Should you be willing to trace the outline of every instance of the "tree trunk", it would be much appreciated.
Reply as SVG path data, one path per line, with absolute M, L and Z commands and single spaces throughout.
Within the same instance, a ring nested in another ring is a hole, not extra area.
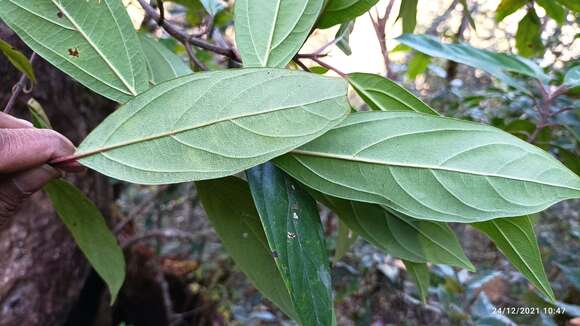
M 89 272 L 88 265 L 64 226 L 55 214 L 50 202 L 44 193 L 37 193 L 26 203 L 21 211 L 13 218 L 10 226 L 0 233 L 0 326 L 24 325 L 28 326 L 43 325 L 59 325 L 65 322 L 70 311 L 77 299 Z M 33 97 L 44 107 L 55 129 L 65 135 L 76 144 L 114 108 L 115 104 L 89 91 L 40 58 L 33 63 L 38 82 L 30 94 L 21 94 L 12 113 L 21 117 L 27 117 L 26 100 Z M 106 217 L 112 198 L 112 188 L 104 177 L 91 173 L 70 179 L 86 194 L 95 201 Z M 16 83 L 21 74 L 0 54 L 0 107 L 4 107 L 10 97 L 12 85 Z M 30 52 L 24 45 L 7 27 L 0 22 L 0 38 L 8 42 L 29 56 Z

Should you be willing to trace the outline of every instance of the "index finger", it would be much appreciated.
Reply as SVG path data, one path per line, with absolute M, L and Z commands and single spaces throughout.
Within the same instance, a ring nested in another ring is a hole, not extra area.
M 23 128 L 32 128 L 33 126 L 31 123 L 25 120 L 19 119 L 12 116 L 3 112 L 0 112 L 0 128 L 8 128 L 12 129 Z

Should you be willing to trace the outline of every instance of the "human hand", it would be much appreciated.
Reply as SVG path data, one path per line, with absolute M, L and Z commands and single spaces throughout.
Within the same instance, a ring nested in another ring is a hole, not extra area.
M 77 162 L 65 165 L 59 165 L 58 170 L 47 163 L 59 158 L 74 154 L 75 147 L 69 140 L 62 135 L 52 130 L 46 129 L 36 129 L 27 121 L 15 118 L 7 114 L 0 112 L 0 229 L 6 224 L 9 218 L 19 210 L 24 200 L 44 186 L 48 181 L 62 176 L 62 172 L 79 172 L 84 170 Z

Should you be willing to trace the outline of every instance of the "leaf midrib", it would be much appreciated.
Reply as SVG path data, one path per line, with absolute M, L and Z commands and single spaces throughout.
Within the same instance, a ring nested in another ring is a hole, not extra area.
M 550 186 L 558 188 L 563 188 L 575 191 L 580 193 L 580 188 L 575 188 L 570 186 L 553 184 L 552 183 L 524 178 L 516 178 L 516 177 L 490 173 L 485 174 L 467 170 L 446 168 L 439 166 L 434 166 L 415 164 L 414 165 L 397 162 L 390 162 L 365 158 L 356 157 L 349 155 L 344 155 L 295 149 L 295 150 L 290 151 L 290 154 L 332 159 L 370 164 L 404 168 L 411 168 L 433 170 L 466 174 L 484 177 L 492 177 L 503 178 L 518 181 L 522 181 L 539 184 L 546 186 Z

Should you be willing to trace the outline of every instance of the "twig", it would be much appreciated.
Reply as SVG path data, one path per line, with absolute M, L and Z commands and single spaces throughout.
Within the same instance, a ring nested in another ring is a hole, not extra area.
M 127 249 L 139 242 L 144 240 L 156 238 L 179 239 L 189 241 L 193 241 L 198 238 L 199 234 L 196 235 L 176 229 L 159 229 L 155 230 L 149 231 L 142 234 L 129 239 L 122 243 L 121 246 L 122 249 Z
M 299 67 L 305 71 L 310 72 L 310 69 L 301 62 L 298 58 L 294 58 L 293 60 Z
M 388 19 L 394 4 L 394 0 L 390 0 L 386 8 L 384 16 L 381 17 L 378 12 L 378 9 L 376 13 L 378 19 L 374 20 L 370 12 L 368 13 L 374 28 L 380 47 L 383 58 L 386 74 L 388 78 L 393 79 L 394 76 L 389 68 L 390 62 L 388 54 L 388 50 L 386 44 L 386 23 Z
M 187 42 L 184 45 L 190 61 L 190 64 L 195 66 L 199 69 L 203 71 L 207 71 L 208 69 L 206 65 L 197 58 L 191 45 L 191 43 Z
M 28 82 L 28 78 L 26 74 L 22 73 L 22 74 L 18 82 L 14 85 L 12 89 L 12 93 L 3 111 L 6 113 L 10 113 L 12 110 L 17 99 L 22 91 L 27 93 L 31 91 L 26 89 L 26 87 Z M 36 54 L 37 53 L 33 52 L 29 60 L 31 65 L 32 65 L 36 58 Z
M 541 81 L 537 81 L 537 86 L 542 98 L 540 104 L 536 104 L 537 110 L 539 117 L 539 121 L 536 125 L 536 127 L 533 131 L 528 138 L 528 142 L 534 143 L 539 135 L 545 128 L 554 125 L 550 123 L 550 119 L 559 114 L 564 112 L 569 111 L 569 108 L 564 108 L 559 110 L 555 112 L 551 112 L 551 107 L 555 99 L 566 92 L 569 88 L 565 85 L 561 85 L 552 92 L 551 93 Z
M 164 7 L 163 0 L 156 0 L 157 6 L 159 10 L 159 19 L 160 23 L 164 23 L 165 19 L 165 12 Z
M 152 205 L 154 204 L 156 199 L 170 186 L 167 185 L 163 185 L 158 187 L 155 191 L 151 193 L 144 199 L 143 199 L 141 203 L 135 207 L 129 212 L 128 216 L 116 225 L 113 231 L 116 235 L 117 234 L 122 231 L 130 222 L 134 220 L 138 217 Z
M 185 44 L 189 43 L 194 46 L 225 56 L 237 61 L 241 61 L 240 57 L 237 54 L 232 48 L 228 48 L 220 47 L 201 39 L 188 34 L 185 31 L 181 30 L 171 23 L 166 20 L 161 20 L 160 14 L 145 0 L 137 0 L 145 11 L 147 15 L 157 22 L 157 24 L 161 27 L 168 33 L 185 45 Z
M 346 74 L 341 71 L 333 66 L 324 62 L 319 59 L 315 57 L 308 58 L 317 63 L 321 66 L 335 72 L 340 76 L 344 78 L 348 77 L 346 75 Z

